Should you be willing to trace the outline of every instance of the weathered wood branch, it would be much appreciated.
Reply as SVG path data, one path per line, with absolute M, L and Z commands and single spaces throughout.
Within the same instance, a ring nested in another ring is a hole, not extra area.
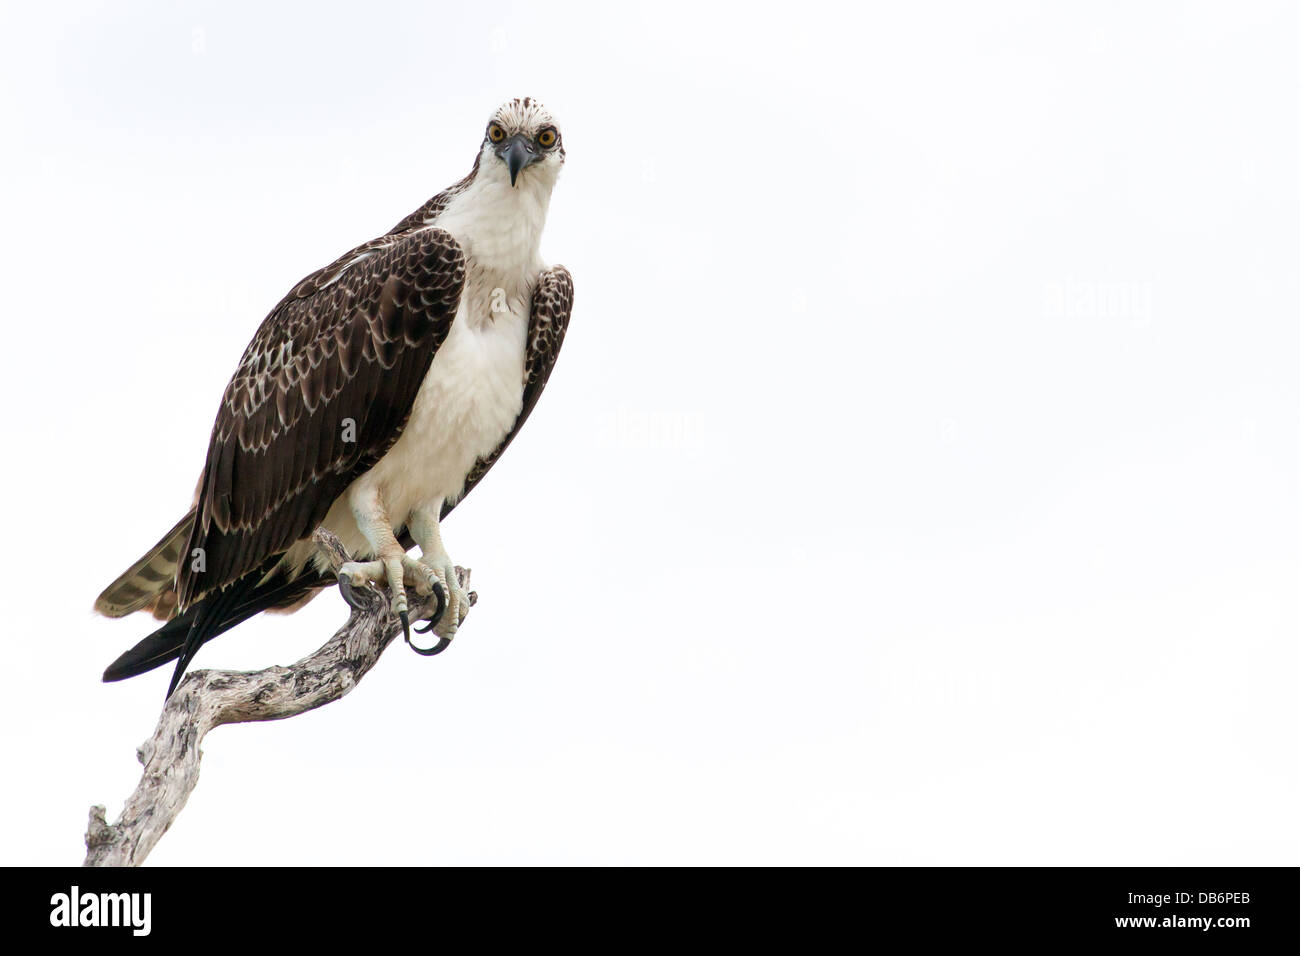
M 128 800 L 116 824 L 108 825 L 104 806 L 92 806 L 85 841 L 88 848 L 84 866 L 132 866 L 141 864 L 181 811 L 198 781 L 202 740 L 209 731 L 222 724 L 285 719 L 341 699 L 357 685 L 401 631 L 400 621 L 390 612 L 386 596 L 372 588 L 356 588 L 356 596 L 366 609 L 353 611 L 347 623 L 320 649 L 289 667 L 275 666 L 253 672 L 202 670 L 189 673 L 166 702 L 153 736 L 136 751 L 144 770 L 142 779 Z M 349 558 L 337 538 L 321 528 L 314 536 L 336 571 Z M 436 609 L 434 597 L 421 598 L 408 589 L 411 621 L 421 620 Z M 469 588 L 469 571 L 457 567 L 463 588 Z

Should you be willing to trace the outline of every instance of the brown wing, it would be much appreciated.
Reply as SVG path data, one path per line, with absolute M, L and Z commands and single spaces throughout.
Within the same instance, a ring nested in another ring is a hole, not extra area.
M 444 230 L 430 229 L 403 235 L 392 234 L 359 247 L 301 282 L 264 321 L 226 390 L 212 434 L 193 528 L 178 571 L 180 608 L 262 566 L 266 560 L 311 534 L 353 480 L 377 463 L 399 437 L 421 383 L 454 318 L 464 279 L 464 256 L 454 238 Z
M 491 454 L 479 460 L 467 477 L 462 493 L 457 501 L 444 504 L 441 515 L 445 517 L 476 485 L 505 451 L 533 410 L 548 380 L 560 350 L 569 320 L 574 294 L 573 278 L 564 266 L 556 265 L 542 273 L 532 298 L 528 336 L 528 348 L 525 364 L 525 385 L 521 410 L 511 430 Z

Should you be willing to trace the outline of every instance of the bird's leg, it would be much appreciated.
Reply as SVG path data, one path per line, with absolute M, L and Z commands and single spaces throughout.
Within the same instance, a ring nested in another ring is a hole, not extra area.
M 440 519 L 442 499 L 416 508 L 412 513 L 409 525 L 410 534 L 422 551 L 420 563 L 431 572 L 442 587 L 447 603 L 439 632 L 448 641 L 453 637 L 467 614 L 470 606 L 470 599 L 442 542 L 440 531 Z M 436 617 L 432 623 L 439 623 Z
M 391 609 L 401 620 L 405 637 L 409 643 L 409 610 L 404 583 L 409 577 L 418 594 L 427 595 L 434 593 L 437 578 L 426 566 L 408 556 L 397 540 L 377 492 L 371 490 L 357 493 L 350 502 L 355 520 L 376 559 L 368 562 L 346 562 L 339 570 L 340 589 L 350 604 L 355 604 L 350 596 L 351 586 L 385 583 L 390 591 Z M 445 602 L 447 592 L 443 590 L 440 605 Z

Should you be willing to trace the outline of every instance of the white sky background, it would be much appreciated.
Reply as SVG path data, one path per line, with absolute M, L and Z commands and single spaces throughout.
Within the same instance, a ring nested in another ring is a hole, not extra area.
M 444 530 L 451 557 L 472 569 L 480 601 L 451 652 L 427 661 L 396 645 L 347 700 L 287 722 L 217 729 L 206 741 L 201 783 L 151 864 L 520 863 L 1294 864 L 1300 553 L 1298 13 L 1284 4 L 885 4 L 866 7 L 561 4 L 333 5 L 67 3 L 64 11 L 7 3 L 0 28 L 0 261 L 4 279 L 4 692 L 0 699 L 5 863 L 79 863 L 88 806 L 106 802 L 112 820 L 140 775 L 133 749 L 151 734 L 171 668 L 115 686 L 98 683 L 103 667 L 151 628 L 143 616 L 111 623 L 88 612 L 96 593 L 172 525 L 189 503 L 222 389 L 262 317 L 298 278 L 383 230 L 469 169 L 491 109 L 513 95 L 538 96 L 560 117 L 568 156 L 542 250 L 575 274 L 577 307 L 557 372 L 522 436 Z M 246 669 L 291 661 L 315 649 L 346 616 L 332 592 L 296 616 L 258 619 L 205 647 L 195 665 Z

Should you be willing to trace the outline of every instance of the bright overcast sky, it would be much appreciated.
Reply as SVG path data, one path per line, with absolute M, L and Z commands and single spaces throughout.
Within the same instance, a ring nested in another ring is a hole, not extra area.
M 561 120 L 567 156 L 541 251 L 575 275 L 573 324 L 549 388 L 518 442 L 443 529 L 451 557 L 472 569 L 480 600 L 450 652 L 427 660 L 396 644 L 346 700 L 282 723 L 219 728 L 207 740 L 200 784 L 150 864 L 539 863 L 1272 864 L 1297 862 L 1300 581 L 1300 262 L 1297 12 L 1286 4 L 668 4 L 77 3 L 8 5 L 0 35 L 0 260 L 5 289 L 4 616 L 2 863 L 77 864 L 89 805 L 106 802 L 112 820 L 140 775 L 133 749 L 151 734 L 171 668 L 121 684 L 101 685 L 101 669 L 151 628 L 149 620 L 92 618 L 94 596 L 188 507 L 222 389 L 263 315 L 300 277 L 391 225 L 469 170 L 491 110 L 514 95 L 540 97 Z M 203 648 L 194 666 L 253 669 L 309 654 L 346 618 L 332 591 L 296 616 L 257 619 Z

